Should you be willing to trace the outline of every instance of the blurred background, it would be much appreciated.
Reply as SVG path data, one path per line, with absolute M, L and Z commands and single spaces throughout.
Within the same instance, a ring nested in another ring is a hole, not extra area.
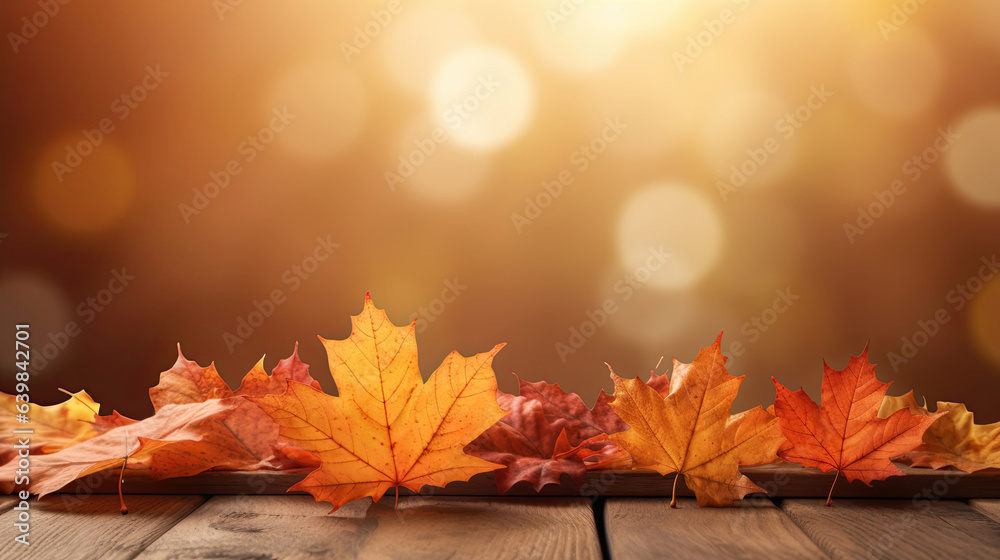
M 646 377 L 662 356 L 688 362 L 721 332 L 730 372 L 746 376 L 736 410 L 773 401 L 771 376 L 818 399 L 823 360 L 839 370 L 868 343 L 882 381 L 895 380 L 891 391 L 967 403 L 982 423 L 1000 420 L 1000 280 L 996 280 L 1000 219 L 1000 1 L 702 1 L 265 1 L 73 2 L 21 0 L 2 2 L 2 193 L 0 249 L 0 390 L 13 392 L 14 323 L 31 322 L 33 400 L 47 405 L 65 399 L 56 389 L 87 390 L 104 408 L 136 417 L 152 413 L 146 392 L 173 363 L 179 341 L 187 358 L 215 365 L 233 386 L 264 353 L 268 370 L 300 341 L 300 354 L 329 392 L 334 388 L 318 336 L 344 339 L 368 292 L 398 325 L 417 320 L 420 365 L 425 379 L 451 349 L 467 355 L 507 342 L 494 364 L 502 390 L 516 391 L 516 377 L 557 382 L 593 403 L 599 389 L 611 389 L 605 361 L 620 375 Z

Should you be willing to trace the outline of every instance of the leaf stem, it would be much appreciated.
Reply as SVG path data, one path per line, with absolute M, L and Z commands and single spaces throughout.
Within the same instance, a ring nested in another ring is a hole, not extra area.
M 122 488 L 124 473 L 127 463 L 127 457 L 123 462 L 118 485 L 118 490 L 120 501 L 120 510 L 122 515 L 128 515 L 128 509 L 125 504 L 123 497 Z
M 832 507 L 832 493 L 835 485 L 839 477 L 840 472 L 841 471 L 837 470 L 833 483 L 831 486 L 826 503 L 826 507 Z
M 676 509 L 676 492 L 678 479 L 680 478 L 680 473 L 676 473 L 673 483 L 672 492 L 672 498 L 670 503 L 670 507 Z
M 122 515 L 128 515 L 128 509 L 125 504 L 122 491 L 122 487 L 124 480 L 124 473 L 127 463 L 129 455 L 128 446 L 128 439 L 127 427 L 124 442 L 125 451 L 123 457 L 123 462 L 118 485 L 118 490 L 120 501 L 120 511 Z

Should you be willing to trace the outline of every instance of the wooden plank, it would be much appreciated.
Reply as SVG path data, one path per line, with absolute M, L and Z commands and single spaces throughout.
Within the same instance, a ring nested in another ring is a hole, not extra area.
M 369 499 L 352 502 L 328 516 L 329 504 L 315 502 L 308 496 L 216 496 L 161 537 L 137 558 L 144 560 L 162 560 L 180 558 L 341 558 L 380 559 L 389 558 L 426 559 L 449 558 L 490 559 L 511 558 L 552 559 L 573 558 L 598 560 L 601 552 L 589 500 L 564 498 L 540 499 L 481 499 L 412 496 L 400 498 L 398 508 L 394 509 L 392 496 L 375 505 Z
M 129 515 L 120 515 L 118 496 L 92 496 L 82 499 L 67 495 L 52 495 L 40 500 L 30 501 L 30 516 L 29 547 L 15 542 L 11 536 L 0 541 L 0 558 L 36 559 L 130 559 L 205 501 L 202 496 L 126 496 Z M 6 527 L 9 536 L 16 511 L 8 511 L 0 516 L 0 526 Z
M 803 558 L 825 558 L 818 548 L 784 513 L 766 498 L 740 501 L 740 507 L 728 508 L 700 508 L 694 499 L 679 499 L 677 510 L 671 509 L 667 498 L 613 498 L 607 500 L 605 513 L 608 547 L 612 559 L 707 558 L 761 558 L 797 560 Z
M 0 513 L 12 508 L 19 500 L 12 495 L 0 495 Z
M 993 560 L 1000 557 L 1000 524 L 995 523 L 966 504 L 958 501 L 904 500 L 834 500 L 832 507 L 827 507 L 824 500 L 794 500 L 782 500 L 781 507 L 797 525 L 833 559 L 874 558 L 906 558 L 910 560 L 950 558 L 974 559 L 979 558 Z
M 979 512 L 994 520 L 995 522 L 1000 523 L 1000 500 L 993 500 L 977 499 L 975 500 L 970 500 L 970 505 Z
M 992 469 L 970 474 L 953 471 L 900 467 L 905 475 L 874 482 L 871 488 L 860 482 L 848 483 L 841 476 L 834 490 L 834 498 L 897 498 L 910 499 L 932 487 L 938 499 L 1000 498 L 1000 470 Z M 127 471 L 125 491 L 143 494 L 195 494 L 218 495 L 243 494 L 282 494 L 304 477 L 309 469 L 292 471 L 208 472 L 192 477 L 152 481 L 147 471 Z M 670 496 L 674 477 L 647 472 L 589 472 L 579 487 L 565 476 L 562 485 L 547 485 L 538 494 L 526 483 L 516 484 L 505 496 L 610 496 L 629 497 Z M 826 497 L 835 475 L 789 463 L 740 468 L 742 472 L 767 491 L 770 497 Z M 443 489 L 433 489 L 434 496 L 496 496 L 497 492 L 492 473 L 485 473 L 465 482 L 453 482 Z M 98 473 L 67 486 L 65 492 L 117 493 L 117 477 Z M 678 485 L 678 495 L 694 496 L 681 481 Z M 410 495 L 409 491 L 401 490 L 401 495 Z

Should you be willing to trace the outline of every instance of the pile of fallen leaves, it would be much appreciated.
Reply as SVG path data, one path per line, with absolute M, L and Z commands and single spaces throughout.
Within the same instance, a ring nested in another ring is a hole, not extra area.
M 105 470 L 148 469 L 153 480 L 194 475 L 207 470 L 312 469 L 292 490 L 303 490 L 337 508 L 350 501 L 369 496 L 376 500 L 391 489 L 403 487 L 416 492 L 426 485 L 441 487 L 492 470 L 500 494 L 524 480 L 538 490 L 566 475 L 578 484 L 589 470 L 641 470 L 676 475 L 673 489 L 681 475 L 702 506 L 726 506 L 752 492 L 764 491 L 739 472 L 739 466 L 789 461 L 867 483 L 901 473 L 891 460 L 918 467 L 952 467 L 968 472 L 1000 466 L 1000 424 L 976 425 L 963 404 L 939 402 L 933 414 L 910 395 L 887 397 L 888 384 L 878 381 L 866 350 L 839 372 L 824 364 L 820 405 L 802 391 L 791 392 L 775 380 L 777 394 L 774 406 L 730 414 L 743 377 L 728 374 L 718 339 L 688 364 L 674 360 L 671 375 L 651 373 L 649 381 L 620 378 L 612 372 L 614 395 L 600 394 L 592 409 L 578 395 L 546 383 L 520 381 L 519 396 L 499 392 L 491 362 L 503 345 L 467 358 L 453 351 L 425 382 L 418 369 L 414 325 L 396 326 L 368 298 L 347 340 L 322 340 L 339 396 L 325 394 L 294 351 L 267 375 L 261 360 L 247 373 L 238 389 L 230 389 L 213 366 L 203 367 L 181 355 L 149 393 L 156 414 L 143 420 L 99 414 L 99 406 L 84 390 L 53 406 L 30 405 L 32 435 L 30 493 L 44 496 L 79 478 Z M 13 492 L 19 453 L 11 443 L 0 448 L 0 490 Z M 15 425 L 15 396 L 0 393 L 0 429 L 9 433 Z

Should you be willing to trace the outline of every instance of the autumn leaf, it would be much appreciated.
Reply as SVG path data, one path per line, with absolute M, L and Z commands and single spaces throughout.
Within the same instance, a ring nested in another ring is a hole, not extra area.
M 615 387 L 612 409 L 630 426 L 628 430 L 608 436 L 632 455 L 633 469 L 651 469 L 663 474 L 678 473 L 675 479 L 671 506 L 676 507 L 676 480 L 682 476 L 701 506 L 726 506 L 750 493 L 765 491 L 739 472 L 739 466 L 770 463 L 783 439 L 775 417 L 760 407 L 730 416 L 731 407 L 744 377 L 731 376 L 725 369 L 726 356 L 721 355 L 721 333 L 712 346 L 702 349 L 690 365 L 675 360 L 665 396 L 638 378 L 624 379 L 611 372 Z M 655 376 L 650 379 L 661 384 L 663 376 Z
M 144 420 L 114 428 L 104 433 L 51 454 L 32 457 L 30 491 L 40 497 L 59 489 L 75 479 L 108 469 L 119 468 L 127 461 L 131 464 L 148 463 L 156 453 L 168 450 L 176 451 L 178 456 L 189 446 L 195 446 L 214 423 L 240 405 L 239 399 L 214 399 L 203 403 L 165 406 L 153 416 Z M 8 493 L 13 491 L 16 463 L 12 462 L 0 467 L 0 489 Z
M 801 389 L 793 393 L 772 377 L 777 389 L 775 410 L 787 441 L 779 451 L 780 458 L 825 471 L 837 470 L 826 504 L 831 505 L 832 491 L 841 473 L 850 481 L 859 480 L 870 486 L 872 481 L 903 473 L 889 461 L 893 457 L 907 452 L 920 444 L 923 433 L 936 417 L 913 415 L 907 410 L 899 410 L 885 418 L 878 418 L 878 412 L 890 384 L 877 381 L 875 374 L 875 365 L 869 362 L 867 345 L 860 356 L 852 356 L 844 370 L 834 370 L 825 363 L 820 407 Z
M 610 399 L 602 390 L 593 409 L 588 408 L 578 394 L 564 392 L 557 383 L 552 385 L 542 382 L 530 383 L 519 379 L 519 397 L 497 391 L 497 401 L 507 414 L 466 447 L 466 452 L 508 467 L 495 471 L 495 480 L 499 493 L 507 492 L 516 482 L 529 481 L 537 492 L 546 484 L 558 484 L 563 473 L 580 485 L 588 468 L 609 468 L 629 461 L 627 454 L 607 438 L 606 434 L 624 430 L 627 426 L 608 406 Z
M 298 455 L 288 456 L 278 444 L 278 425 L 256 405 L 244 399 L 238 399 L 238 405 L 216 424 L 205 425 L 209 429 L 195 444 L 169 449 L 153 457 L 153 477 L 162 478 L 193 475 L 210 468 L 234 470 L 276 469 L 284 467 L 315 466 L 315 462 L 306 456 L 305 466 Z M 213 364 L 203 367 L 185 358 L 178 345 L 178 357 L 173 367 L 162 373 L 158 385 L 148 390 L 155 412 L 170 404 L 189 404 L 218 399 L 242 397 L 258 397 L 286 392 L 289 382 L 302 383 L 317 389 L 321 386 L 309 375 L 307 366 L 298 357 L 296 344 L 291 356 L 280 361 L 269 377 L 263 367 L 263 358 L 246 374 L 237 390 L 232 391 L 218 373 Z
M 339 394 L 338 398 L 293 381 L 284 394 L 252 399 L 279 424 L 281 435 L 291 444 L 316 455 L 321 465 L 289 490 L 307 490 L 318 501 L 331 501 L 335 510 L 349 501 L 370 496 L 376 501 L 391 488 L 403 487 L 416 492 L 425 485 L 441 486 L 502 467 L 463 452 L 463 448 L 505 414 L 496 401 L 496 380 L 490 363 L 503 344 L 498 345 L 490 351 L 466 358 L 452 351 L 424 384 L 418 369 L 414 323 L 402 328 L 392 324 L 383 310 L 375 308 L 369 295 L 360 314 L 352 317 L 352 333 L 347 340 L 322 340 Z
M 915 467 L 940 468 L 950 466 L 969 473 L 988 468 L 1000 468 L 1000 422 L 987 425 L 975 425 L 973 414 L 964 404 L 938 401 L 936 405 L 936 413 L 932 414 L 927 407 L 918 405 L 911 391 L 901 397 L 885 396 L 879 411 L 879 418 L 885 418 L 902 409 L 908 409 L 911 414 L 938 417 L 923 434 L 922 443 L 914 449 L 893 459 Z
M 220 376 L 213 363 L 207 367 L 203 367 L 185 357 L 178 344 L 178 356 L 172 368 L 160 374 L 159 383 L 148 391 L 155 411 L 168 404 L 186 404 L 236 396 L 248 396 L 259 397 L 269 394 L 279 394 L 285 391 L 289 381 L 299 382 L 320 390 L 320 384 L 309 375 L 309 367 L 300 360 L 297 353 L 298 347 L 297 342 L 290 357 L 279 361 L 270 376 L 263 370 L 262 360 L 245 375 L 238 390 L 233 391 Z
M 94 401 L 84 390 L 72 395 L 64 402 L 47 406 L 29 403 L 27 415 L 30 420 L 30 426 L 18 422 L 16 405 L 24 403 L 17 403 L 15 395 L 0 393 L 0 433 L 11 434 L 13 429 L 29 427 L 33 430 L 29 452 L 33 456 L 56 452 L 69 446 L 97 435 L 98 433 L 91 424 L 98 414 L 100 405 Z M 5 464 L 17 454 L 11 446 L 3 445 L 0 449 L 0 465 Z
M 184 357 L 178 347 L 178 358 L 171 369 L 161 374 L 160 383 L 149 392 L 156 412 L 152 417 L 140 421 L 127 418 L 115 412 L 109 416 L 98 416 L 95 409 L 88 414 L 74 408 L 76 415 L 89 430 L 86 435 L 90 438 L 52 453 L 32 458 L 31 492 L 43 495 L 56 490 L 75 479 L 110 468 L 120 468 L 126 461 L 129 468 L 149 468 L 153 480 L 194 475 L 209 469 L 242 470 L 283 468 L 315 464 L 311 457 L 284 453 L 278 446 L 278 426 L 256 406 L 245 399 L 246 395 L 262 396 L 271 391 L 285 391 L 290 380 L 309 381 L 312 386 L 320 386 L 308 374 L 308 367 L 298 359 L 297 346 L 291 357 L 280 361 L 269 377 L 263 368 L 263 359 L 246 375 L 238 391 L 231 391 L 212 366 L 202 367 Z M 7 493 L 12 489 L 13 471 L 0 470 L 0 482 Z M 75 396 L 88 411 L 92 400 L 83 391 Z

